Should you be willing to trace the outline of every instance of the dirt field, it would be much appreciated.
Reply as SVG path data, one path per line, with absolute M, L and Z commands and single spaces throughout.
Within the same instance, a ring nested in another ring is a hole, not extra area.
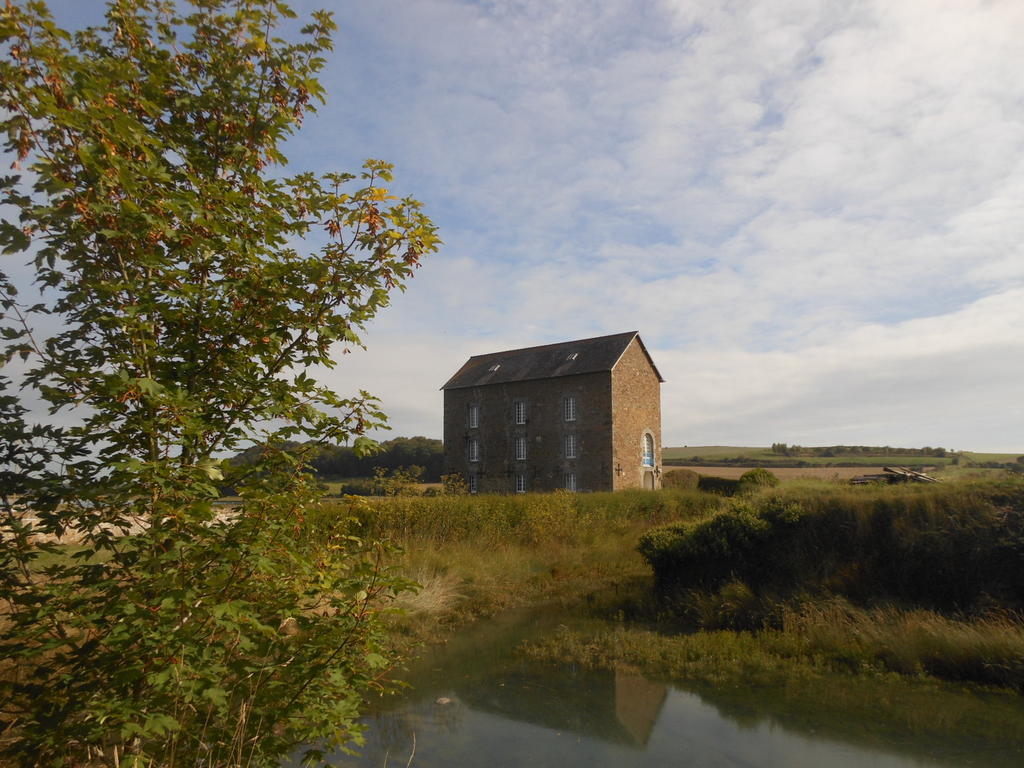
M 883 466 L 859 466 L 853 467 L 770 468 L 770 472 L 782 480 L 798 478 L 810 478 L 828 480 L 846 480 L 857 475 L 881 473 Z M 750 467 L 712 467 L 696 465 L 677 467 L 663 467 L 666 473 L 676 470 L 687 469 L 704 475 L 724 478 L 737 479 L 744 473 L 749 471 Z

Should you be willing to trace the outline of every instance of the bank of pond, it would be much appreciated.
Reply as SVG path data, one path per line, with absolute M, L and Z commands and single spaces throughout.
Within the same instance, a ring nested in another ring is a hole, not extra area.
M 924 764 L 1018 765 L 1024 758 L 1024 480 L 1008 477 L 924 486 L 850 487 L 821 481 L 752 488 L 731 496 L 686 489 L 627 493 L 405 498 L 350 503 L 355 532 L 392 539 L 405 550 L 395 564 L 423 585 L 417 594 L 405 596 L 393 629 L 400 643 L 427 639 L 427 654 L 402 674 L 411 687 L 402 697 L 375 702 L 363 765 L 380 764 L 382 754 L 403 765 L 418 733 L 415 765 L 492 764 L 497 744 L 507 757 L 501 764 L 623 765 L 623 749 L 633 750 L 628 764 L 660 765 L 691 752 L 697 765 Z M 547 746 L 531 753 L 522 740 Z M 717 738 L 709 743 L 696 723 Z M 597 689 L 604 704 L 590 701 Z

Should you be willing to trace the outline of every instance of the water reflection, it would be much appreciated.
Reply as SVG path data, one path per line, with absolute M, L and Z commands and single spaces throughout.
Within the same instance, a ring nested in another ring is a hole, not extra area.
M 947 734 L 934 724 L 949 716 L 950 700 L 939 695 L 907 699 L 907 705 L 922 709 L 923 732 L 914 733 L 913 719 L 893 723 L 871 716 L 871 703 L 890 694 L 883 686 L 844 682 L 857 690 L 821 691 L 819 680 L 812 694 L 795 683 L 785 691 L 753 691 L 741 688 L 685 690 L 650 681 L 629 671 L 595 672 L 572 666 L 556 668 L 531 664 L 513 651 L 522 638 L 552 630 L 556 617 L 532 617 L 526 622 L 512 618 L 474 628 L 408 670 L 405 678 L 413 687 L 400 699 L 383 700 L 366 720 L 368 740 L 358 756 L 334 756 L 335 764 L 347 766 L 407 766 L 430 768 L 437 766 L 526 766 L 535 767 L 670 766 L 753 767 L 904 768 L 941 765 L 1024 766 L 1023 733 L 998 742 L 955 730 L 964 719 L 950 721 L 955 729 Z M 1024 725 L 1024 713 L 1017 700 L 1003 698 L 989 709 L 975 698 L 964 712 L 971 717 L 989 715 L 1005 729 Z M 822 695 L 851 703 L 825 712 L 816 706 Z

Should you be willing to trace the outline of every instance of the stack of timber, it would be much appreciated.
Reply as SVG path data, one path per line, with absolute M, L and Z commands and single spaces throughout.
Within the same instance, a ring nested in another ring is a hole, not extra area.
M 941 481 L 924 473 L 913 470 L 907 467 L 883 467 L 883 473 L 859 475 L 850 479 L 850 484 L 860 484 L 883 483 L 893 484 L 911 482 L 936 483 Z

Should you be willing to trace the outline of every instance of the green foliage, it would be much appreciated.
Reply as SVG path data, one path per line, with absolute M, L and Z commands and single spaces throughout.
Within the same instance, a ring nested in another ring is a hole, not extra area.
M 687 489 L 693 490 L 698 488 L 700 478 L 699 474 L 690 470 L 672 470 L 664 473 L 662 477 L 662 485 L 664 488 Z
M 780 484 L 780 480 L 772 473 L 767 469 L 759 467 L 750 470 L 744 473 L 739 479 L 741 490 L 751 490 L 759 488 L 771 488 L 776 487 Z
M 424 468 L 417 466 L 395 468 L 389 472 L 382 467 L 378 467 L 374 474 L 373 485 L 375 495 L 386 496 L 407 496 L 420 495 L 418 484 L 422 482 Z
M 0 331 L 4 363 L 19 355 L 28 363 L 22 382 L 70 427 L 33 427 L 16 398 L 0 397 L 3 465 L 0 647 L 3 750 L 16 765 L 277 765 L 281 756 L 314 739 L 340 744 L 352 738 L 359 700 L 388 667 L 375 614 L 406 584 L 382 571 L 382 546 L 352 535 L 345 520 L 325 525 L 318 540 L 302 536 L 304 515 L 315 510 L 321 493 L 306 468 L 316 445 L 349 441 L 383 422 L 375 400 L 365 392 L 346 399 L 319 385 L 305 370 L 335 364 L 335 344 L 360 344 L 358 333 L 439 242 L 417 201 L 390 195 L 391 166 L 371 159 L 360 174 L 284 175 L 269 170 L 286 162 L 279 147 L 324 94 L 317 80 L 334 26 L 329 13 L 314 12 L 295 43 L 274 35 L 295 15 L 277 0 L 191 0 L 186 3 L 119 0 L 110 3 L 104 26 L 71 35 L 53 25 L 43 2 L 8 3 L 0 12 L 0 114 L 6 151 L 26 173 L 0 178 L 0 201 L 21 218 L 0 223 L 0 246 L 5 254 L 29 253 L 45 304 L 20 305 L 13 283 L 0 273 Z M 243 504 L 228 513 L 214 506 L 221 484 L 233 487 Z M 265 446 L 254 461 L 242 466 L 218 460 L 252 444 Z
M 739 492 L 740 488 L 740 481 L 736 479 L 719 477 L 707 475 L 699 475 L 698 484 L 697 486 L 701 491 L 718 494 L 724 496 L 731 496 Z
M 308 452 L 308 461 L 311 469 L 322 479 L 330 480 L 360 478 L 372 478 L 378 468 L 393 470 L 415 465 L 423 468 L 423 482 L 440 482 L 443 468 L 443 443 L 439 440 L 418 436 L 413 438 L 399 437 L 384 441 L 378 444 L 364 439 L 359 445 L 324 445 L 289 441 L 285 446 L 294 453 Z M 251 446 L 230 459 L 232 463 L 242 465 L 250 464 L 259 457 L 263 446 Z
M 469 490 L 467 482 L 461 474 L 455 473 L 441 476 L 442 488 L 443 495 L 453 495 L 460 496 L 468 494 Z
M 733 580 L 740 580 L 758 594 L 827 591 L 859 600 L 895 598 L 913 603 L 950 609 L 967 609 L 991 597 L 1019 606 L 1024 601 L 1024 484 L 1018 479 L 1001 482 L 935 486 L 832 489 L 798 487 L 735 502 L 708 520 L 676 524 L 651 531 L 641 539 L 639 547 L 662 586 L 672 592 L 696 588 L 712 591 Z

